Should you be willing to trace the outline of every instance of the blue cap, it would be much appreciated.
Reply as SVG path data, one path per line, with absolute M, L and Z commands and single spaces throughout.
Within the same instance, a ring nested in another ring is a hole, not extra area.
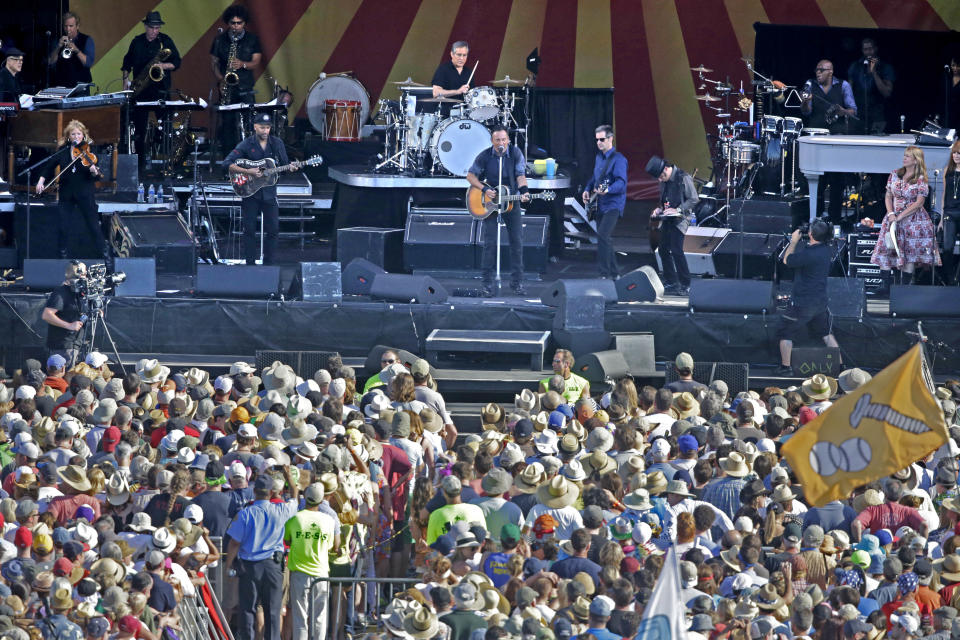
M 556 411 L 558 411 L 564 415 L 568 420 L 574 418 L 574 412 L 572 406 L 568 404 L 562 404 L 557 407 Z
M 514 426 L 514 436 L 518 438 L 523 438 L 532 436 L 534 429 L 532 421 L 526 418 L 518 420 Z
M 63 545 L 63 556 L 74 562 L 83 552 L 83 544 L 76 540 L 71 539 Z
M 46 365 L 47 369 L 59 369 L 64 368 L 66 364 L 66 360 L 62 355 L 58 354 L 52 354 L 47 360 Z
M 174 382 L 175 386 L 175 390 L 179 392 L 186 390 L 188 384 L 184 374 L 178 373 L 170 377 Z
M 881 547 L 892 544 L 893 540 L 893 536 L 889 529 L 881 529 L 874 534 L 878 539 Z
M 456 545 L 454 537 L 450 534 L 445 534 L 438 537 L 434 543 L 430 545 L 430 547 L 445 556 L 450 554 L 455 549 Z
M 85 628 L 87 635 L 94 637 L 101 637 L 110 630 L 110 624 L 106 618 L 102 616 L 97 616 L 89 619 Z
M 12 559 L 3 564 L 0 568 L 0 575 L 9 582 L 14 582 L 22 579 L 24 575 L 24 571 L 22 563 L 19 559 Z
M 678 447 L 680 452 L 698 451 L 699 446 L 697 439 L 693 435 L 685 434 L 678 437 Z
M 535 557 L 530 557 L 525 560 L 523 567 L 524 576 L 527 577 L 533 576 L 542 570 L 546 570 L 550 567 L 547 561 L 539 559 Z
M 52 539 L 56 547 L 63 547 L 66 543 L 72 539 L 72 536 L 66 528 L 62 527 L 56 527 L 52 533 Z
M 567 417 L 564 413 L 558 410 L 554 410 L 556 411 L 551 412 L 549 416 L 548 423 L 549 427 L 561 428 L 566 424 Z

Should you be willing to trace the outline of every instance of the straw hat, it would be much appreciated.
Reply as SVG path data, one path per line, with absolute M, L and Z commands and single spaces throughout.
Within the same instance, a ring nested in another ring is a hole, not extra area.
M 720 466 L 726 474 L 732 477 L 744 477 L 749 474 L 750 470 L 742 454 L 735 452 L 731 452 L 728 457 L 720 459 Z
M 514 403 L 517 410 L 530 414 L 536 413 L 539 405 L 539 395 L 528 389 L 523 389 L 519 395 L 515 395 Z
M 403 623 L 404 629 L 408 635 L 419 640 L 425 640 L 433 637 L 437 634 L 439 627 L 439 622 L 437 617 L 429 608 L 421 606 L 405 616 Z
M 543 465 L 538 462 L 534 462 L 523 469 L 521 473 L 515 477 L 513 482 L 515 487 L 523 493 L 530 494 L 535 493 L 540 485 L 545 481 L 545 474 Z
M 940 577 L 951 581 L 960 582 L 960 555 L 954 553 L 949 554 L 945 554 L 939 567 L 940 573 Z
M 814 400 L 826 400 L 835 395 L 838 389 L 838 383 L 835 378 L 822 374 L 817 374 L 805 380 L 801 386 L 803 393 Z
M 583 463 L 590 472 L 602 475 L 617 470 L 617 464 L 615 460 L 602 451 L 594 451 L 583 459 Z
M 838 386 L 846 393 L 851 393 L 871 380 L 873 376 L 859 368 L 851 368 L 841 372 L 838 377 Z
M 662 471 L 654 471 L 646 475 L 646 487 L 645 487 L 650 494 L 656 496 L 663 492 L 667 487 L 668 482 Z
M 106 487 L 106 498 L 109 503 L 113 505 L 123 505 L 130 499 L 130 493 L 128 483 L 122 475 L 118 473 L 114 473 L 110 478 Z
M 644 511 L 654 508 L 650 500 L 650 494 L 648 490 L 644 488 L 639 488 L 625 495 L 623 499 L 623 504 L 633 510 Z
M 56 469 L 61 481 L 75 489 L 77 491 L 82 493 L 91 490 L 92 486 L 86 476 L 85 470 L 78 466 L 71 465 Z
M 698 416 L 700 412 L 700 407 L 699 403 L 695 398 L 691 392 L 682 392 L 674 397 L 673 404 L 673 408 L 677 411 L 678 417 L 681 420 L 691 417 Z
M 72 592 L 70 588 L 61 587 L 54 591 L 51 598 L 51 608 L 55 610 L 68 610 L 72 608 L 74 603 L 72 596 Z
M 502 426 L 505 416 L 503 408 L 498 404 L 490 402 L 486 404 L 481 411 L 482 430 L 490 429 L 497 430 Z
M 539 487 L 536 491 L 539 501 L 546 506 L 552 508 L 561 508 L 573 504 L 579 495 L 579 488 L 574 483 L 570 482 L 560 474 L 552 478 L 548 484 Z

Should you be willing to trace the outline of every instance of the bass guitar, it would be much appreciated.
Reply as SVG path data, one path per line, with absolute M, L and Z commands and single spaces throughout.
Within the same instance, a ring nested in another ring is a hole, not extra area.
M 466 207 L 471 216 L 476 219 L 484 219 L 493 213 L 497 211 L 499 204 L 493 193 L 487 193 L 471 185 L 466 191 Z M 509 187 L 502 186 L 500 201 L 504 203 L 504 212 L 512 211 L 515 201 L 523 199 L 523 194 L 511 195 Z M 529 199 L 551 201 L 555 198 L 555 191 L 546 191 L 539 193 L 528 193 Z
M 272 158 L 265 158 L 260 160 L 238 159 L 234 164 L 245 169 L 262 169 L 262 175 L 254 175 L 236 172 L 231 172 L 230 179 L 234 192 L 241 197 L 250 197 L 264 187 L 276 185 L 281 172 L 298 170 L 303 166 L 316 166 L 322 164 L 323 160 L 321 156 L 315 155 L 305 161 L 296 161 L 278 167 Z

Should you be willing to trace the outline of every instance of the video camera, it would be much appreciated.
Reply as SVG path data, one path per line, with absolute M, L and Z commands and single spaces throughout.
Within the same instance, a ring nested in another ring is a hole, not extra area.
M 127 276 L 124 272 L 118 272 L 107 274 L 106 264 L 93 264 L 88 266 L 87 272 L 85 276 L 73 278 L 70 282 L 70 287 L 72 292 L 77 295 L 81 310 L 85 313 L 102 308 L 104 295 L 119 284 L 125 281 Z

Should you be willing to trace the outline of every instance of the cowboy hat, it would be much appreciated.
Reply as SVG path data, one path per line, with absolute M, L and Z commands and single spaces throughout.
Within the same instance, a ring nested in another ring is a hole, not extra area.
M 130 494 L 129 487 L 123 475 L 115 472 L 110 478 L 106 486 L 106 501 L 112 505 L 123 505 L 129 500 Z
M 502 425 L 504 418 L 504 412 L 502 407 L 498 404 L 490 402 L 486 404 L 481 411 L 482 430 L 491 429 L 497 430 L 498 427 Z
M 510 604 L 506 597 L 497 588 L 483 583 L 480 587 L 480 593 L 483 599 L 485 605 L 483 610 L 488 616 L 498 613 L 505 615 L 509 615 L 511 609 Z
M 275 390 L 288 394 L 293 391 L 296 383 L 296 375 L 291 367 L 278 361 L 274 361 L 270 366 L 264 369 L 262 377 L 264 388 L 269 391 Z
M 165 527 L 160 527 L 154 531 L 150 543 L 154 549 L 156 549 L 166 554 L 170 553 L 176 547 L 176 540 L 174 535 L 170 530 Z
M 185 377 L 189 385 L 198 386 L 205 386 L 209 381 L 209 374 L 208 372 L 197 367 L 192 367 L 186 372 Z
M 433 409 L 429 407 L 424 407 L 419 414 L 423 428 L 432 433 L 438 433 L 444 426 L 443 420 L 439 414 Z
M 740 547 L 737 544 L 728 549 L 720 552 L 720 558 L 727 566 L 739 572 L 741 569 L 739 558 Z
M 613 448 L 614 442 L 613 435 L 607 428 L 595 428 L 587 437 L 585 446 L 587 450 L 591 451 L 604 453 Z
M 86 475 L 85 471 L 80 466 L 70 465 L 69 466 L 58 468 L 57 473 L 61 481 L 70 486 L 78 492 L 83 493 L 91 490 L 92 486 Z
M 141 366 L 139 366 L 137 372 L 140 377 L 142 382 L 147 383 L 153 383 L 160 382 L 169 376 L 170 370 L 168 367 L 161 365 L 157 359 L 145 359 L 140 362 Z
M 654 471 L 646 475 L 646 483 L 645 487 L 650 494 L 656 496 L 663 492 L 667 487 L 667 481 L 665 475 L 660 471 Z
M 131 521 L 127 528 L 138 533 L 151 533 L 157 529 L 152 526 L 151 518 L 146 512 L 138 511 L 133 514 Z
M 545 474 L 543 465 L 538 462 L 534 462 L 523 469 L 521 473 L 514 478 L 514 486 L 521 492 L 527 494 L 535 493 L 545 480 Z
M 945 554 L 942 560 L 939 564 L 939 574 L 941 578 L 956 582 L 960 582 L 960 555 L 953 553 Z
M 838 383 L 835 378 L 822 374 L 817 374 L 803 381 L 801 388 L 804 394 L 814 400 L 826 400 L 836 395 L 838 388 Z
M 523 389 L 519 395 L 515 395 L 514 403 L 516 409 L 529 415 L 537 412 L 539 405 L 539 394 L 536 393 L 529 389 Z
M 778 594 L 774 585 L 769 582 L 761 587 L 758 591 L 754 593 L 754 601 L 760 610 L 770 611 L 774 611 L 780 608 L 784 605 L 784 600 Z
M 669 480 L 667 486 L 663 493 L 665 493 L 678 495 L 686 497 L 697 497 L 688 491 L 686 482 L 679 480 Z
M 171 524 L 171 527 L 177 537 L 182 538 L 184 547 L 192 547 L 202 535 L 203 530 L 185 518 L 179 518 Z
M 691 417 L 699 416 L 700 411 L 700 407 L 699 403 L 695 398 L 693 394 L 689 392 L 683 392 L 676 395 L 673 400 L 673 408 L 677 411 L 678 419 L 682 420 Z
M 534 440 L 534 447 L 541 453 L 547 455 L 552 455 L 557 453 L 558 449 L 557 447 L 559 439 L 557 433 L 551 429 L 545 429 L 539 433 Z
M 644 511 L 652 509 L 653 505 L 650 500 L 650 494 L 648 490 L 644 488 L 639 488 L 623 496 L 623 504 L 633 510 Z
M 582 459 L 585 466 L 591 473 L 595 473 L 599 475 L 603 475 L 617 470 L 617 464 L 615 460 L 602 451 L 594 451 L 590 454 Z
M 301 419 L 294 420 L 281 432 L 280 436 L 284 442 L 290 445 L 298 445 L 308 441 L 312 441 L 318 434 L 317 428 L 313 425 L 307 423 Z
M 439 622 L 437 616 L 427 607 L 421 606 L 414 609 L 412 613 L 408 613 L 404 618 L 403 623 L 403 628 L 409 636 L 418 640 L 426 640 L 436 636 L 439 628 Z
M 549 483 L 539 487 L 536 491 L 539 501 L 546 506 L 550 508 L 561 508 L 573 504 L 579 495 L 579 488 L 574 483 L 570 482 L 562 476 L 558 475 L 552 478 Z
M 775 487 L 772 493 L 771 499 L 776 502 L 781 503 L 789 502 L 797 498 L 797 495 L 793 493 L 789 486 L 784 484 L 780 484 Z
M 561 467 L 560 473 L 569 480 L 576 482 L 581 482 L 587 478 L 586 472 L 579 460 L 573 459 Z
M 51 598 L 51 608 L 54 610 L 70 610 L 74 604 L 71 588 L 62 587 L 55 590 Z
M 735 477 L 744 477 L 750 473 L 750 470 L 743 455 L 737 452 L 732 452 L 725 458 L 721 458 L 719 462 L 721 468 L 728 476 Z

